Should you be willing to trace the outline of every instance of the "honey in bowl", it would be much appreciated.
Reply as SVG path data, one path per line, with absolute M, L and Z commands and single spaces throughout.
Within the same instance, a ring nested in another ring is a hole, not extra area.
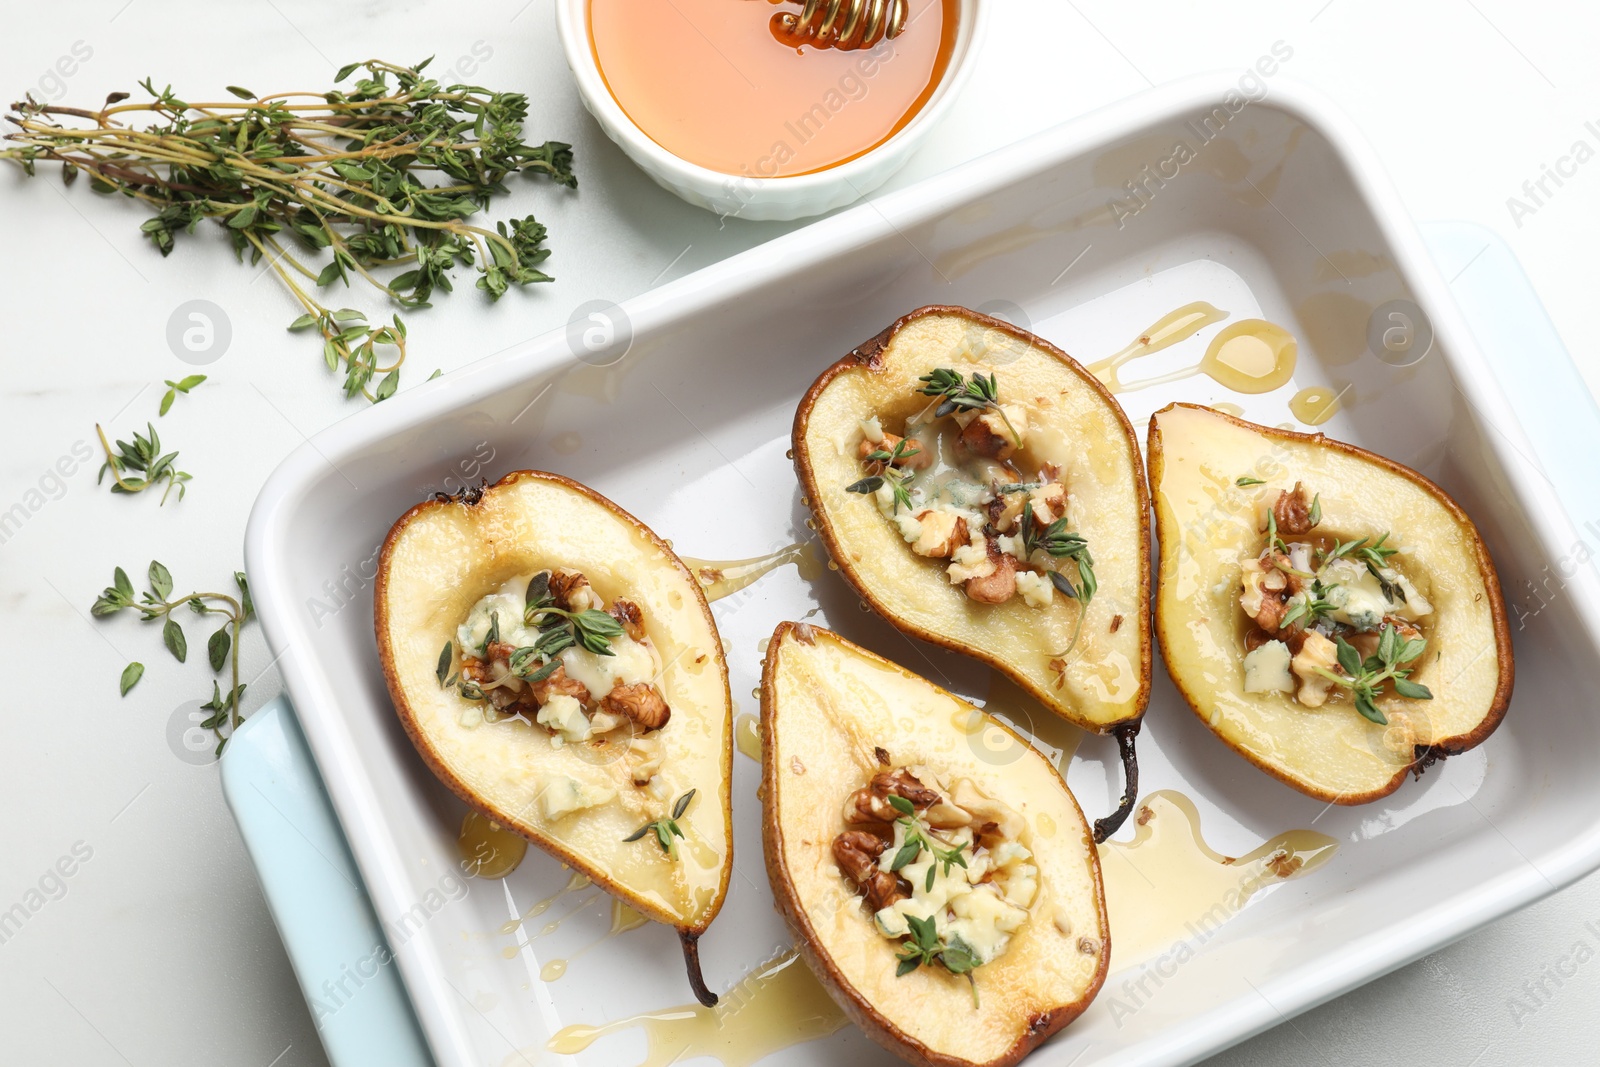
M 751 178 L 787 177 L 815 172 L 845 163 L 880 145 L 910 122 L 931 97 L 948 68 L 956 34 L 958 0 L 909 0 L 904 31 L 867 49 L 847 50 L 794 41 L 784 32 L 782 15 L 800 10 L 797 4 L 753 0 L 674 0 L 670 3 L 629 0 L 590 0 L 589 36 L 599 71 L 614 99 L 635 125 L 664 149 L 689 162 L 719 172 Z

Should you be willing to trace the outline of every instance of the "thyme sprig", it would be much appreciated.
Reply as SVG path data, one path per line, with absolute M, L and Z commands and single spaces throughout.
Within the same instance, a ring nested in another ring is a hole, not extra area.
M 1383 624 L 1376 653 L 1363 660 L 1358 651 L 1341 636 L 1335 638 L 1338 662 L 1343 674 L 1319 668 L 1317 673 L 1338 685 L 1351 691 L 1356 710 L 1367 719 L 1379 725 L 1388 725 L 1388 719 L 1375 703 L 1385 683 L 1392 682 L 1396 695 L 1409 699 L 1432 700 L 1432 694 L 1427 686 L 1408 680 L 1413 670 L 1402 665 L 1415 661 L 1426 649 L 1426 639 L 1420 637 L 1403 639 L 1393 624 Z
M 179 395 L 187 395 L 195 388 L 207 380 L 207 375 L 189 375 L 177 381 L 171 380 L 163 381 L 169 387 L 160 404 L 158 415 L 165 416 L 168 412 Z
M 1065 515 L 1042 527 L 1036 518 L 1031 500 L 1024 503 L 1018 535 L 1022 539 L 1024 560 L 1036 550 L 1041 550 L 1054 559 L 1070 559 L 1077 565 L 1080 585 L 1075 588 L 1065 575 L 1053 568 L 1047 571 L 1051 581 L 1057 589 L 1070 598 L 1079 599 L 1086 608 L 1098 588 L 1091 554 L 1087 541 L 1082 535 L 1068 531 Z
M 636 842 L 652 832 L 663 853 L 670 856 L 676 853 L 676 838 L 686 837 L 677 821 L 684 815 L 697 789 L 692 788 L 676 800 L 669 816 L 645 824 L 624 839 L 624 843 Z
M 90 613 L 101 618 L 130 609 L 137 611 L 144 622 L 161 621 L 163 645 L 180 664 L 187 661 L 188 645 L 186 634 L 173 613 L 185 605 L 198 615 L 217 614 L 224 616 L 224 623 L 207 640 L 207 658 L 213 674 L 220 674 L 226 665 L 230 670 L 230 687 L 225 695 L 214 679 L 212 699 L 201 707 L 213 713 L 199 725 L 216 735 L 218 755 L 241 721 L 240 701 L 246 687 L 239 679 L 239 653 L 241 629 L 254 615 L 247 576 L 242 572 L 233 572 L 238 595 L 214 592 L 193 592 L 174 598 L 171 573 L 158 561 L 152 561 L 147 570 L 148 589 L 136 598 L 132 582 L 121 566 L 114 569 L 113 581 L 94 602 Z M 125 667 L 118 684 L 124 697 L 144 674 L 144 665 L 136 661 Z
M 1384 595 L 1390 603 L 1406 603 L 1407 599 L 1403 586 L 1381 573 L 1388 568 L 1389 558 L 1398 553 L 1399 549 L 1386 545 L 1390 534 L 1387 530 L 1369 545 L 1366 537 L 1347 542 L 1335 540 L 1335 547 L 1322 555 L 1326 563 L 1345 556 L 1360 560 L 1379 584 Z
M 1291 604 L 1279 624 L 1279 628 L 1286 629 L 1298 621 L 1304 629 L 1312 628 L 1320 619 L 1334 612 L 1334 606 L 1325 596 L 1326 590 L 1319 578 L 1313 578 L 1309 589 L 1306 593 L 1291 600 Z
M 927 850 L 935 861 L 928 869 L 925 890 L 931 892 L 939 867 L 947 877 L 953 866 L 967 869 L 967 863 L 964 855 L 965 843 L 960 843 L 954 848 L 943 848 L 924 832 L 921 822 L 916 818 L 914 806 L 906 798 L 891 794 L 887 800 L 900 816 L 895 823 L 903 829 L 903 843 L 891 862 L 890 872 L 897 872 L 918 859 L 922 851 Z
M 607 612 L 592 608 L 577 612 L 558 607 L 549 587 L 550 572 L 540 572 L 530 582 L 525 601 L 523 625 L 537 627 L 541 633 L 528 655 L 536 654 L 550 660 L 567 648 L 580 646 L 597 655 L 614 656 L 609 642 L 624 633 L 621 623 Z
M 863 462 L 878 465 L 882 473 L 869 475 L 845 487 L 847 492 L 865 495 L 874 494 L 886 484 L 890 485 L 894 500 L 893 511 L 896 515 L 902 506 L 909 510 L 913 505 L 909 486 L 915 476 L 915 472 L 900 469 L 896 465 L 900 460 L 918 454 L 909 450 L 916 448 L 919 453 L 922 447 L 907 436 L 898 441 L 892 451 L 877 447 L 866 456 Z
M 130 494 L 142 492 L 164 482 L 166 487 L 162 492 L 160 504 L 164 505 L 174 489 L 178 491 L 178 499 L 182 500 L 192 475 L 176 468 L 177 450 L 163 453 L 161 438 L 152 423 L 147 423 L 147 434 L 134 433 L 132 442 L 117 440 L 115 452 L 100 424 L 95 426 L 105 458 L 97 478 L 97 484 L 101 484 L 108 470 L 113 476 L 112 493 Z
M 974 372 L 970 381 L 957 371 L 947 368 L 939 368 L 919 377 L 922 387 L 918 391 L 923 395 L 941 399 L 934 413 L 936 417 L 943 417 L 958 410 L 987 410 L 999 414 L 1011 435 L 1013 444 L 1020 446 L 1021 437 L 999 404 L 997 375 L 992 373 L 986 377 L 980 372 Z
M 967 977 L 972 995 L 974 1010 L 979 1007 L 979 996 L 973 971 L 981 962 L 976 953 L 957 937 L 946 943 L 939 939 L 934 917 L 921 918 L 907 914 L 906 919 L 910 934 L 897 954 L 896 977 L 902 977 L 916 970 L 924 964 L 940 963 L 952 974 Z
M 551 280 L 538 266 L 547 256 L 545 227 L 532 216 L 478 226 L 466 221 L 507 191 L 504 179 L 516 173 L 544 176 L 560 185 L 575 187 L 570 146 L 553 140 L 535 146 L 522 139 L 528 97 L 424 77 L 427 60 L 410 67 L 373 59 L 338 70 L 336 84 L 357 75 L 350 88 L 262 95 L 231 86 L 232 101 L 192 103 L 144 81 L 150 100 L 128 104 L 129 93 L 113 92 L 99 109 L 59 106 L 27 98 L 12 105 L 15 146 L 0 152 L 32 175 L 39 160 L 58 162 L 66 184 L 85 171 L 92 190 L 142 201 L 154 214 L 140 226 L 163 256 L 207 218 L 222 226 L 238 259 L 265 260 L 304 312 L 290 328 L 316 331 L 329 369 L 344 371 L 344 392 L 377 401 L 394 393 L 405 354 L 405 327 L 396 315 L 392 325 L 371 325 L 359 310 L 326 306 L 311 290 L 358 277 L 403 308 L 427 307 L 435 290 L 451 291 L 451 271 L 458 266 L 476 267 L 479 287 L 496 300 L 512 287 Z

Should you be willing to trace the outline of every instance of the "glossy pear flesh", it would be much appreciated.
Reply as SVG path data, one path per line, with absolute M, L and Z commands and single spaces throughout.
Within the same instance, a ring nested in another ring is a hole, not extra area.
M 793 432 L 794 461 L 821 536 L 842 575 L 879 614 L 908 634 L 977 658 L 1003 672 L 1052 711 L 1085 729 L 1101 733 L 1141 717 L 1148 702 L 1151 663 L 1148 505 L 1137 439 L 1122 409 L 1097 380 L 1063 352 L 1012 325 L 962 308 L 932 306 L 914 311 L 828 369 L 812 386 L 798 409 Z M 855 450 L 860 437 L 859 420 L 877 413 L 885 429 L 899 434 L 907 418 L 929 406 L 917 378 L 937 368 L 997 375 L 1000 402 L 1027 404 L 1029 427 L 1017 466 L 1028 479 L 1043 462 L 1057 463 L 1070 496 L 1069 525 L 1088 540 L 1099 585 L 1062 675 L 1052 663 L 1070 642 L 1080 606 L 1058 593 L 1046 609 L 1031 608 L 1018 595 L 999 605 L 978 604 L 948 580 L 941 561 L 917 557 L 869 497 L 844 491 L 864 475 Z
M 778 627 L 767 652 L 762 692 L 763 778 L 763 838 L 769 881 L 802 955 L 840 1006 L 875 1041 L 914 1064 L 998 1066 L 1014 1063 L 1084 1011 L 1104 981 L 1110 947 L 1097 852 L 1076 801 L 1046 759 L 1000 723 L 935 685 L 822 629 L 786 622 Z M 843 802 L 880 769 L 879 747 L 894 766 L 926 765 L 953 779 L 969 777 L 979 790 L 1024 816 L 1023 840 L 1039 868 L 1039 890 L 1030 912 L 1002 955 L 974 971 L 981 1004 L 975 1010 L 967 982 L 929 964 L 896 978 L 898 944 L 881 936 L 832 858 L 831 843 L 843 829 Z M 995 746 L 993 731 L 1003 731 L 1011 743 Z
M 1365 803 L 1392 793 L 1418 761 L 1459 753 L 1482 742 L 1498 724 L 1510 699 L 1514 669 L 1504 604 L 1493 563 L 1472 522 L 1440 487 L 1408 468 L 1364 450 L 1311 434 L 1270 429 L 1203 407 L 1176 403 L 1152 416 L 1148 439 L 1150 474 L 1160 552 L 1156 623 L 1164 660 L 1179 691 L 1202 721 L 1232 748 L 1275 777 L 1316 798 L 1343 804 Z M 1346 540 L 1390 533 L 1390 543 L 1405 547 L 1393 560 L 1434 608 L 1421 624 L 1428 645 L 1412 678 L 1434 693 L 1430 701 L 1398 699 L 1389 685 L 1378 704 L 1392 722 L 1389 728 L 1363 719 L 1346 696 L 1315 709 L 1300 705 L 1285 693 L 1243 693 L 1243 638 L 1252 625 L 1240 606 L 1240 560 L 1258 555 L 1264 545 L 1263 506 L 1298 481 L 1321 499 L 1322 520 L 1313 533 Z M 1240 477 L 1261 478 L 1264 485 L 1238 487 Z
M 723 903 L 731 870 L 731 703 L 721 642 L 699 586 L 666 544 L 636 519 L 590 489 L 557 475 L 524 470 L 464 499 L 428 501 L 411 509 L 392 529 L 382 550 L 375 594 L 377 638 L 384 673 L 397 713 L 422 758 L 443 783 L 484 816 L 515 830 L 650 918 L 695 936 L 709 924 Z M 544 727 L 511 720 L 463 727 L 462 714 L 483 705 L 442 687 L 436 673 L 441 650 L 476 601 L 516 576 L 562 567 L 580 570 L 607 603 L 624 596 L 643 608 L 645 631 L 666 665 L 658 684 L 672 715 L 657 735 L 666 752 L 656 780 L 665 784 L 660 796 L 632 783 L 623 743 L 597 747 L 584 743 L 556 747 Z M 615 800 L 548 820 L 539 796 L 560 775 L 615 790 Z M 674 860 L 663 853 L 652 835 L 628 844 L 622 840 L 645 823 L 663 817 L 673 800 L 691 789 L 697 793 L 680 824 L 686 835 Z

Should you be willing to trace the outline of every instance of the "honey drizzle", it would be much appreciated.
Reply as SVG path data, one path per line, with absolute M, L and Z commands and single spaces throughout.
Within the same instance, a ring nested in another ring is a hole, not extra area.
M 512 935 L 529 919 L 541 916 L 560 899 L 592 884 L 590 878 L 583 873 L 574 871 L 565 885 L 554 893 L 534 903 L 519 917 L 503 924 L 499 930 L 500 935 Z
M 1106 842 L 1098 847 L 1111 927 L 1112 966 L 1119 969 L 1189 945 L 1190 951 L 1211 938 L 1219 927 L 1238 914 L 1255 894 L 1269 886 L 1304 875 L 1329 860 L 1339 846 L 1335 839 L 1306 829 L 1282 832 L 1241 857 L 1226 857 L 1209 846 L 1202 835 L 1198 810 L 1189 798 L 1172 790 L 1149 793 L 1137 808 L 1135 834 L 1131 840 Z
M 611 904 L 611 919 L 609 931 L 584 946 L 567 958 L 552 958 L 544 963 L 540 971 L 540 979 L 547 983 L 557 981 L 567 972 L 569 965 L 604 943 L 622 934 L 641 927 L 650 922 L 647 918 L 620 900 L 612 899 Z
M 1227 313 L 1202 300 L 1178 308 L 1160 319 L 1120 352 L 1087 367 L 1114 393 L 1125 393 L 1205 374 L 1226 388 L 1245 395 L 1269 392 L 1290 381 L 1297 362 L 1298 342 L 1282 327 L 1262 319 L 1244 319 L 1223 329 L 1211 340 L 1201 361 L 1193 366 L 1149 378 L 1125 382 L 1120 369 L 1133 360 L 1158 352 L 1195 335 L 1201 328 L 1226 318 Z
M 1139 807 L 1134 839 L 1104 843 L 1099 852 L 1112 930 L 1113 964 L 1120 969 L 1188 943 L 1204 942 L 1263 888 L 1304 875 L 1326 862 L 1339 846 L 1335 839 L 1305 829 L 1279 834 L 1241 857 L 1228 857 L 1211 848 L 1202 837 L 1198 808 L 1183 794 L 1165 790 L 1149 794 Z M 580 1054 L 604 1036 L 631 1029 L 644 1030 L 648 1052 L 635 1067 L 663 1067 L 705 1055 L 729 1067 L 747 1067 L 785 1048 L 835 1033 L 847 1020 L 792 950 L 746 976 L 712 1008 L 691 1004 L 640 1013 L 597 1026 L 576 1023 L 560 1030 L 546 1043 L 549 1051 L 564 1055 Z M 1036 826 L 1044 838 L 1055 837 L 1056 825 L 1041 815 Z M 559 978 L 567 961 L 550 961 L 545 969 Z
M 747 1067 L 778 1051 L 834 1033 L 846 1025 L 846 1018 L 807 968 L 791 950 L 743 978 L 713 1009 L 692 1004 L 637 1014 L 598 1026 L 575 1024 L 558 1031 L 546 1044 L 550 1052 L 569 1056 L 583 1051 L 601 1037 L 627 1029 L 643 1029 L 647 1040 L 647 1055 L 636 1067 L 662 1067 L 702 1056 L 712 1057 L 728 1067 Z
M 737 560 L 705 560 L 688 557 L 679 557 L 694 576 L 708 601 L 715 601 L 742 590 L 778 568 L 793 562 L 802 580 L 812 581 L 821 576 L 822 564 L 811 541 L 795 543 L 763 556 Z
M 1189 338 L 1206 326 L 1222 320 L 1229 314 L 1204 301 L 1196 301 L 1178 308 L 1159 319 L 1122 350 L 1106 359 L 1090 364 L 1086 369 L 1095 375 L 1114 393 L 1142 387 L 1144 382 L 1130 386 L 1122 382 L 1119 372 L 1122 366 L 1133 360 L 1162 350 Z

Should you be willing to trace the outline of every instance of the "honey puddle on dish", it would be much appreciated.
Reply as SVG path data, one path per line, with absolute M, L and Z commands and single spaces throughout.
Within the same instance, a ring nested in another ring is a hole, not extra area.
M 580 958 L 598 946 L 624 933 L 640 928 L 650 920 L 619 900 L 612 900 L 611 905 L 611 921 L 609 931 L 565 959 L 549 959 L 541 968 L 540 977 L 543 982 L 553 982 L 564 976 L 570 963 Z
M 847 1023 L 843 1014 L 823 990 L 810 971 L 791 951 L 753 971 L 722 997 L 715 1009 L 692 1004 L 633 1015 L 598 1026 L 570 1025 L 557 1032 L 546 1045 L 550 1052 L 565 1055 L 578 1054 L 604 1035 L 636 1028 L 644 1030 L 648 1045 L 646 1056 L 636 1067 L 662 1067 L 702 1056 L 712 1057 L 728 1067 L 746 1067 L 782 1049 L 834 1033 Z
M 1341 396 L 1327 386 L 1311 386 L 1299 391 L 1289 402 L 1289 409 L 1296 419 L 1306 425 L 1317 426 L 1325 422 L 1341 409 Z
M 1291 830 L 1277 835 L 1245 855 L 1232 859 L 1212 849 L 1202 837 L 1199 812 L 1190 799 L 1175 791 L 1163 790 L 1145 795 L 1136 811 L 1136 830 L 1132 840 L 1107 842 L 1099 848 L 1111 933 L 1113 971 L 1156 956 L 1186 942 L 1198 946 L 1240 911 L 1254 894 L 1269 886 L 1307 873 L 1329 860 L 1339 845 L 1335 839 L 1309 830 Z
M 794 563 L 802 580 L 812 581 L 821 576 L 823 566 L 815 551 L 813 542 L 807 541 L 789 545 L 772 553 L 748 559 L 721 561 L 679 557 L 695 577 L 708 601 L 714 601 L 744 589 L 777 568 Z
M 736 747 L 740 753 L 758 763 L 762 761 L 762 742 L 758 716 L 748 713 L 742 713 L 736 717 L 734 734 Z
M 502 827 L 474 810 L 465 816 L 457 840 L 457 848 L 465 869 L 471 876 L 488 879 L 504 878 L 522 862 L 528 846 L 527 840 L 513 831 Z
M 1227 313 L 1202 300 L 1182 306 L 1159 319 L 1120 352 L 1086 367 L 1114 393 L 1124 393 L 1184 379 L 1203 373 L 1224 387 L 1237 393 L 1254 394 L 1269 392 L 1291 380 L 1297 362 L 1298 346 L 1295 338 L 1280 326 L 1262 319 L 1245 319 L 1227 326 L 1213 338 L 1199 364 L 1156 377 L 1127 381 L 1120 376 L 1122 368 L 1133 360 L 1158 352 L 1195 335 L 1198 331 L 1227 317 Z

